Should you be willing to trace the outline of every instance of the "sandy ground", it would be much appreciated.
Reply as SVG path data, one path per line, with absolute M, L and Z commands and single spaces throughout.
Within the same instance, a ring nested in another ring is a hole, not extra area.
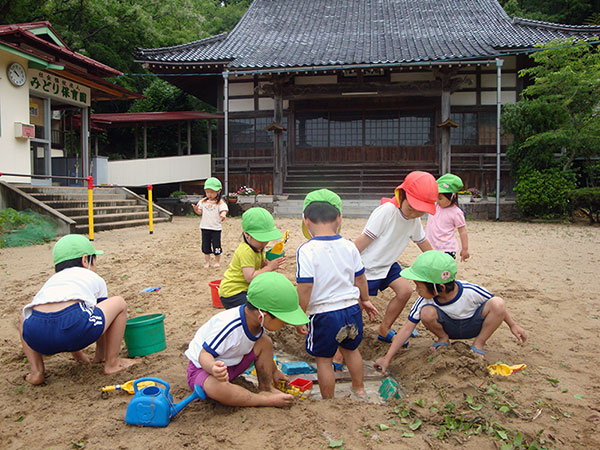
M 461 341 L 433 355 L 427 352 L 434 338 L 419 324 L 420 335 L 392 363 L 389 369 L 406 390 L 405 398 L 374 405 L 347 398 L 298 400 L 290 409 L 225 407 L 211 401 L 193 402 L 163 429 L 134 427 L 124 423 L 129 394 L 114 391 L 107 400 L 100 397 L 100 387 L 143 376 L 155 376 L 169 381 L 175 401 L 187 397 L 185 348 L 198 327 L 217 311 L 211 303 L 208 281 L 220 279 L 240 239 L 241 223 L 238 217 L 225 222 L 223 268 L 203 270 L 197 218 L 176 217 L 173 223 L 157 225 L 152 236 L 145 227 L 96 233 L 95 246 L 106 251 L 99 259 L 98 273 L 106 279 L 111 295 L 122 295 L 128 303 L 130 317 L 157 312 L 165 314 L 167 350 L 138 359 L 139 363 L 124 373 L 106 377 L 101 366 L 86 366 L 63 354 L 46 358 L 46 384 L 34 388 L 22 380 L 29 369 L 20 346 L 17 328 L 19 312 L 52 273 L 51 244 L 26 248 L 2 249 L 0 256 L 0 405 L 0 440 L 2 449 L 25 448 L 132 448 L 323 448 L 341 446 L 351 449 L 376 448 L 438 448 L 497 449 L 537 440 L 540 448 L 600 448 L 600 357 L 598 353 L 600 329 L 600 296 L 596 282 L 600 267 L 600 228 L 555 224 L 468 222 L 472 259 L 459 265 L 459 278 L 480 284 L 506 300 L 511 314 L 530 336 L 526 344 L 519 345 L 504 324 L 488 341 L 486 362 L 527 363 L 527 369 L 505 378 L 489 377 L 484 362 L 473 357 Z M 276 347 L 309 362 L 300 337 L 289 327 L 273 335 Z M 360 348 L 365 360 L 372 361 L 386 351 L 386 345 L 376 340 L 376 323 L 366 323 L 365 338 Z M 297 219 L 278 219 L 277 227 L 293 231 L 286 250 L 290 256 L 303 240 Z M 366 220 L 347 219 L 343 226 L 344 237 L 357 238 Z M 399 261 L 409 266 L 419 252 L 412 244 Z M 391 294 L 386 291 L 373 301 L 383 311 Z M 282 272 L 293 280 L 295 264 L 291 257 Z M 141 288 L 163 286 L 159 292 L 140 293 Z M 406 319 L 406 309 L 396 323 L 396 328 Z

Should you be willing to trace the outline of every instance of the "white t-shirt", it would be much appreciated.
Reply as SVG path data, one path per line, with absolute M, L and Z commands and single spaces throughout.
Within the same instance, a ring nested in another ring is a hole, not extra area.
M 214 230 L 218 231 L 222 230 L 222 221 L 220 215 L 221 211 L 228 211 L 228 207 L 225 201 L 221 200 L 218 204 L 211 200 L 207 200 L 203 199 L 197 203 L 198 208 L 202 211 L 202 215 L 200 225 L 200 229 Z
M 212 355 L 215 359 L 224 362 L 228 367 L 233 366 L 241 362 L 242 358 L 252 350 L 256 341 L 263 335 L 263 328 L 257 336 L 252 335 L 247 325 L 244 312 L 245 304 L 241 306 L 223 311 L 214 316 L 197 330 L 185 353 L 188 358 L 197 368 L 202 368 L 198 357 L 203 349 Z
M 33 306 L 72 300 L 82 300 L 88 308 L 94 308 L 98 300 L 102 300 L 108 297 L 107 289 L 105 281 L 97 274 L 94 271 L 80 267 L 72 267 L 59 272 L 50 277 L 35 296 L 32 302 L 23 308 L 24 319 L 30 317 Z
M 300 246 L 297 251 L 297 270 L 296 279 L 297 283 L 313 283 L 311 294 L 306 313 L 310 315 L 325 312 L 339 310 L 357 304 L 360 296 L 359 289 L 354 285 L 356 277 L 364 273 L 364 267 L 359 252 L 354 244 L 338 235 L 314 237 Z
M 375 280 L 385 278 L 392 264 L 396 262 L 411 240 L 416 243 L 422 243 L 425 239 L 425 233 L 420 218 L 412 219 L 406 219 L 399 209 L 393 203 L 389 202 L 381 205 L 372 212 L 365 226 L 363 233 L 373 240 L 361 253 L 361 257 L 366 269 L 366 276 L 368 280 Z
M 457 320 L 466 319 L 472 317 L 478 307 L 494 295 L 480 286 L 463 281 L 456 281 L 459 290 L 454 299 L 446 303 L 440 303 L 435 299 L 426 299 L 420 297 L 415 301 L 407 319 L 414 323 L 418 323 L 421 319 L 420 314 L 423 307 L 427 305 L 434 305 L 440 309 L 451 318 Z

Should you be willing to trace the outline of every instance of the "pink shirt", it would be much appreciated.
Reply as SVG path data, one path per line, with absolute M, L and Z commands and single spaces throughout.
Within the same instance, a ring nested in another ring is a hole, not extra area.
M 454 205 L 443 208 L 436 204 L 436 214 L 428 217 L 426 228 L 426 237 L 434 249 L 446 252 L 459 252 L 459 245 L 455 236 L 455 229 L 466 226 L 465 218 L 463 212 L 458 206 Z

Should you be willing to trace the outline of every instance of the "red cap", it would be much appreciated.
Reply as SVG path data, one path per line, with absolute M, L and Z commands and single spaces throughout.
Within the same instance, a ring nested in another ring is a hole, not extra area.
M 419 171 L 413 171 L 408 174 L 401 185 L 395 189 L 395 194 L 399 204 L 401 204 L 399 190 L 403 189 L 410 205 L 413 209 L 431 214 L 435 214 L 436 210 L 436 202 L 438 195 L 438 186 L 435 177 L 427 172 Z

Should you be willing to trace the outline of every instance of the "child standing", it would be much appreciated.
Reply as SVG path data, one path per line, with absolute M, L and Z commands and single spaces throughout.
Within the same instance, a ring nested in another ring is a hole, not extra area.
M 483 348 L 494 331 L 505 321 L 512 333 L 521 344 L 526 341 L 525 331 L 512 319 L 506 308 L 504 300 L 495 296 L 480 286 L 463 281 L 455 280 L 457 269 L 457 263 L 450 255 L 433 249 L 418 256 L 411 267 L 403 270 L 401 276 L 406 279 L 414 281 L 419 297 L 413 306 L 406 322 L 399 331 L 385 356 L 376 360 L 375 366 L 385 372 L 392 358 L 420 320 L 438 339 L 430 349 L 434 351 L 441 347 L 448 347 L 450 339 L 474 339 L 471 351 L 483 359 L 485 355 Z
M 44 284 L 31 303 L 23 308 L 20 331 L 23 350 L 30 364 L 31 372 L 24 378 L 30 383 L 36 385 L 44 382 L 44 366 L 43 355 L 51 355 L 64 352 L 71 352 L 74 358 L 89 364 L 89 358 L 82 350 L 96 341 L 96 350 L 93 362 L 104 362 L 104 374 L 113 374 L 126 369 L 135 363 L 132 359 L 119 358 L 118 354 L 126 325 L 126 304 L 122 297 L 118 296 L 108 298 L 106 283 L 96 272 L 96 256 L 105 253 L 96 249 L 84 235 L 66 235 L 55 244 L 52 253 L 56 273 Z
M 210 267 L 210 255 L 214 253 L 215 261 L 213 267 L 220 267 L 220 256 L 222 252 L 221 243 L 222 222 L 225 221 L 228 210 L 228 206 L 222 198 L 222 183 L 216 178 L 211 177 L 206 180 L 204 186 L 206 196 L 197 203 L 193 205 L 194 212 L 202 217 L 200 225 L 202 240 L 202 251 L 205 256 L 205 261 L 204 268 Z
M 449 173 L 440 177 L 437 181 L 439 192 L 436 207 L 436 211 L 434 215 L 430 215 L 427 221 L 426 232 L 426 237 L 434 249 L 445 252 L 456 259 L 456 255 L 459 249 L 458 243 L 455 236 L 455 230 L 457 230 L 461 241 L 460 256 L 462 262 L 470 257 L 468 246 L 468 236 L 467 232 L 464 212 L 458 207 L 458 193 L 463 187 L 463 181 L 457 176 Z
M 225 308 L 229 309 L 246 303 L 248 287 L 251 281 L 258 275 L 262 273 L 275 271 L 280 268 L 285 261 L 284 256 L 270 261 L 265 258 L 264 250 L 269 241 L 276 240 L 282 238 L 282 233 L 276 229 L 273 217 L 265 208 L 255 207 L 243 212 L 242 219 L 243 240 L 236 249 L 229 267 L 225 273 L 219 289 L 220 300 Z
M 197 331 L 185 354 L 189 358 L 188 370 L 188 384 L 193 391 L 196 384 L 202 387 L 207 396 L 223 404 L 233 406 L 288 406 L 293 403 L 294 397 L 278 390 L 274 387 L 281 380 L 288 381 L 287 376 L 279 371 L 273 359 L 273 347 L 271 339 L 264 334 L 264 330 L 277 331 L 287 323 L 294 325 L 306 324 L 309 320 L 299 306 L 297 293 L 292 283 L 282 274 L 272 272 L 260 274 L 252 280 L 248 289 L 246 304 L 221 312 L 214 316 Z M 248 369 L 252 362 L 255 362 L 260 393 L 253 393 L 242 387 L 229 382 Z
M 335 376 L 331 361 L 339 347 L 348 367 L 352 380 L 352 389 L 358 395 L 364 395 L 363 377 L 364 373 L 363 360 L 358 349 L 363 333 L 362 308 L 366 311 L 372 321 L 378 313 L 376 309 L 370 302 L 364 269 L 358 250 L 352 243 L 338 235 L 342 219 L 342 206 L 340 196 L 325 188 L 309 193 L 304 200 L 302 226 L 304 233 L 310 240 L 299 247 L 297 251 L 297 284 L 300 306 L 309 316 L 308 332 L 304 327 L 297 330 L 302 334 L 306 334 L 306 351 L 316 358 L 318 382 L 322 398 L 333 398 L 335 387 Z
M 378 330 L 378 340 L 390 343 L 396 332 L 391 327 L 405 306 L 413 291 L 408 281 L 400 277 L 401 268 L 397 260 L 411 240 L 423 251 L 431 250 L 431 244 L 427 241 L 420 218 L 426 213 L 435 214 L 435 201 L 438 196 L 438 188 L 435 178 L 427 172 L 413 171 L 407 175 L 403 183 L 395 189 L 395 198 L 390 201 L 385 201 L 372 212 L 362 233 L 356 240 L 355 244 L 361 254 L 366 270 L 365 274 L 368 281 L 369 295 L 376 296 L 378 292 L 391 287 L 395 295 L 390 301 Z

